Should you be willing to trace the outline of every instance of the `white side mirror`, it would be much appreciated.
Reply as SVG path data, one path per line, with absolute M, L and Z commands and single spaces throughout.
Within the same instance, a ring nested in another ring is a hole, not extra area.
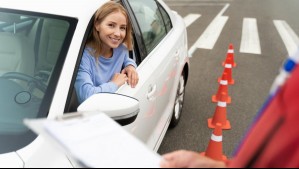
M 122 125 L 127 125 L 135 121 L 139 112 L 139 101 L 133 98 L 126 96 L 117 94 L 107 93 L 100 93 L 92 96 L 80 105 L 77 110 L 79 112 L 92 112 L 96 111 L 105 113 L 106 114 L 117 122 Z

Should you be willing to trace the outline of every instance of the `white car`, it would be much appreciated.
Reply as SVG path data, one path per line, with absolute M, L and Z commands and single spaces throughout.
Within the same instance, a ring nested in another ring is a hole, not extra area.
M 133 89 L 127 85 L 122 86 L 118 91 L 113 100 L 105 99 L 106 95 L 98 94 L 83 103 L 80 110 L 74 90 L 74 84 L 87 37 L 91 32 L 93 17 L 97 9 L 109 0 L 68 1 L 54 0 L 1 0 L 0 7 L 0 167 L 75 167 L 71 160 L 64 154 L 54 149 L 43 138 L 36 135 L 23 124 L 23 119 L 54 118 L 71 112 L 82 111 L 92 111 L 99 110 L 104 112 L 124 126 L 124 128 L 146 144 L 150 149 L 157 151 L 169 126 L 175 127 L 180 118 L 184 101 L 184 94 L 189 72 L 189 63 L 186 28 L 183 19 L 177 13 L 173 11 L 161 0 L 121 0 L 121 2 L 128 11 L 133 26 L 134 48 L 130 55 L 136 62 L 138 66 L 137 70 L 140 78 L 139 84 Z M 120 109 L 117 105 L 129 98 L 135 98 L 139 101 L 138 113 Z

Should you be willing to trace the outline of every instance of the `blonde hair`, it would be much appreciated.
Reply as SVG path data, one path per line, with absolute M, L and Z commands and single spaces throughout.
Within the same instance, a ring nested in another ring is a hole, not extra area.
M 126 31 L 126 35 L 123 41 L 123 43 L 127 48 L 129 50 L 133 50 L 132 25 L 130 23 L 128 14 L 125 8 L 119 3 L 112 1 L 105 3 L 101 8 L 100 7 L 97 11 L 94 18 L 93 27 L 92 33 L 90 35 L 87 42 L 87 46 L 91 47 L 94 51 L 93 50 L 91 54 L 97 59 L 98 59 L 101 53 L 102 49 L 102 41 L 99 36 L 99 34 L 97 30 L 95 25 L 100 24 L 103 22 L 106 17 L 112 13 L 119 12 L 120 12 L 126 17 L 127 23 Z

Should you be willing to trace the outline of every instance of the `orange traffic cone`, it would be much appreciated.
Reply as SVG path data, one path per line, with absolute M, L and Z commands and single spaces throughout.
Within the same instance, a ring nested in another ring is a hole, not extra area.
M 221 79 L 219 83 L 219 88 L 217 94 L 212 96 L 212 102 L 217 103 L 220 99 L 220 97 L 222 97 L 222 101 L 227 103 L 230 104 L 231 102 L 231 98 L 228 93 L 228 77 L 226 72 L 224 72 Z M 223 95 L 220 94 L 224 93 L 223 94 Z
M 232 77 L 232 68 L 233 68 L 232 64 L 227 64 L 229 63 L 225 64 L 224 74 L 225 73 L 227 73 L 227 76 L 228 84 L 232 85 L 236 83 L 235 82 L 233 78 Z M 228 57 L 228 62 L 231 63 L 231 59 L 229 58 Z M 218 81 L 219 83 L 221 80 L 221 78 L 219 78 Z
M 211 128 L 215 128 L 217 124 L 220 124 L 222 128 L 222 129 L 229 130 L 231 129 L 231 125 L 229 121 L 227 119 L 227 109 L 226 111 L 227 103 L 225 101 L 226 94 L 222 92 L 221 94 L 220 92 L 220 99 L 216 108 L 213 118 L 209 118 L 208 121 L 208 127 Z
M 230 44 L 229 47 L 227 54 L 226 60 L 221 64 L 224 66 L 226 65 L 224 64 L 232 64 L 233 67 L 236 67 L 237 65 L 235 61 L 234 60 L 234 49 L 233 44 Z M 232 60 L 227 60 L 230 59 Z
M 223 152 L 222 139 L 223 139 L 222 135 L 222 131 L 221 124 L 217 124 L 215 128 L 208 146 L 206 152 L 201 153 L 201 155 L 211 158 L 218 161 L 227 161 L 227 157 L 225 155 L 224 156 L 222 150 Z

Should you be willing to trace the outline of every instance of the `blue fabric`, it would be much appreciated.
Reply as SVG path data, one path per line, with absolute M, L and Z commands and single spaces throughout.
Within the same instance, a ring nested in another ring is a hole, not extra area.
M 108 59 L 100 56 L 97 63 L 96 60 L 91 54 L 92 49 L 87 47 L 84 51 L 75 84 L 75 89 L 77 93 L 79 103 L 81 104 L 83 102 L 91 96 L 97 93 L 114 93 L 118 90 L 118 86 L 110 81 L 116 73 L 121 73 L 122 69 L 130 65 L 131 65 L 137 68 L 136 64 L 133 60 L 129 58 L 128 50 L 124 45 L 120 45 L 119 47 L 113 50 L 113 57 Z

